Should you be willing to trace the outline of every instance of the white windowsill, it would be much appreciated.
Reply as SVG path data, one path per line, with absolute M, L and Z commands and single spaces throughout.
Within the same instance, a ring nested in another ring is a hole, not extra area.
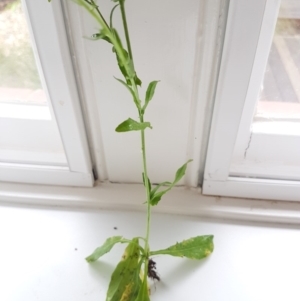
M 23 205 L 46 206 L 66 208 L 88 208 L 117 210 L 136 211 L 145 211 L 144 200 L 143 186 L 139 184 L 122 184 L 98 183 L 94 188 L 66 187 L 62 187 L 5 183 L 2 182 L 0 192 L 0 203 L 10 205 Z M 154 207 L 154 211 L 162 213 L 185 215 L 203 217 L 220 218 L 253 221 L 273 222 L 277 223 L 300 224 L 300 204 L 295 202 L 258 200 L 222 197 L 206 196 L 202 195 L 200 189 L 190 189 L 177 187 L 164 197 L 159 205 Z

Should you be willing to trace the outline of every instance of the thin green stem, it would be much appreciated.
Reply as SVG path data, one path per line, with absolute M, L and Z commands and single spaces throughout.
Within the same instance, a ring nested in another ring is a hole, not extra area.
M 133 58 L 131 45 L 130 40 L 128 28 L 126 15 L 125 8 L 125 2 L 126 1 L 122 0 L 118 3 L 120 3 L 120 7 L 121 13 L 123 24 L 125 35 L 127 47 L 129 56 L 132 61 L 132 65 L 133 63 Z M 133 68 L 134 70 L 134 65 Z
M 128 73 L 132 70 L 135 75 L 135 70 L 133 62 L 133 58 L 130 40 L 127 23 L 126 16 L 124 0 L 119 1 L 120 5 L 127 46 L 129 56 L 132 62 L 131 67 L 126 64 L 126 58 L 124 55 L 123 48 L 115 37 L 113 33 L 105 20 L 102 15 L 97 5 L 95 5 L 94 0 L 86 1 L 88 0 L 83 0 L 84 6 L 89 12 L 99 23 L 107 32 L 107 34 L 115 49 L 119 57 L 124 64 L 125 68 L 132 68 Z M 147 164 L 146 155 L 145 132 L 143 129 L 141 132 L 141 142 L 142 154 L 143 168 L 145 179 L 145 185 L 147 201 L 147 211 L 146 228 L 145 245 L 144 250 L 145 254 L 144 273 L 145 273 L 144 278 L 147 282 L 148 266 L 150 250 L 149 246 L 150 228 L 151 215 L 150 194 L 150 188 L 148 179 Z M 144 122 L 144 111 L 141 107 L 138 88 L 134 78 L 130 78 L 132 90 L 136 98 L 140 102 L 137 104 L 137 110 L 138 108 L 140 123 Z
M 145 132 L 143 129 L 141 132 L 141 141 L 142 151 L 143 167 L 145 180 L 145 184 L 147 201 L 147 211 L 146 230 L 145 245 L 144 250 L 145 248 L 146 258 L 144 267 L 145 279 L 146 279 L 148 272 L 148 266 L 150 249 L 149 246 L 150 229 L 151 215 L 150 194 L 150 189 L 149 185 L 147 168 L 146 151 L 145 136 Z M 140 122 L 144 122 L 144 120 L 143 115 L 140 115 Z

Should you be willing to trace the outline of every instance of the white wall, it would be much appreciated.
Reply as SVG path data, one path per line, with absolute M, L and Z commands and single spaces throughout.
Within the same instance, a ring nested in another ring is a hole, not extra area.
M 109 236 L 122 235 L 128 238 L 144 234 L 144 217 L 142 213 L 110 211 L 77 211 L 1 206 L 0 211 L 0 279 L 1 285 L 0 300 L 11 301 L 63 301 L 67 300 L 78 301 L 94 301 L 105 300 L 105 293 L 114 264 L 120 258 L 124 246 L 118 246 L 100 261 L 90 265 L 83 259 Z M 200 262 L 164 256 L 155 257 L 162 281 L 152 287 L 152 301 L 174 300 L 203 301 L 280 301 L 284 300 L 295 301 L 300 299 L 299 281 L 300 261 L 300 235 L 299 226 L 290 226 L 209 220 L 182 216 L 154 214 L 152 224 L 151 248 L 155 249 L 165 247 L 175 242 L 191 236 L 206 234 L 215 234 L 215 250 L 211 257 Z

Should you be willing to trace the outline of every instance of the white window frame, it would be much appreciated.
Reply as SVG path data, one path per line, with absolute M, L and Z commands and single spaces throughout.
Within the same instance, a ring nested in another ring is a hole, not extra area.
M 93 186 L 94 182 L 92 167 L 80 104 L 68 42 L 64 21 L 61 3 L 60 1 L 52 1 L 50 4 L 46 1 L 22 0 L 25 11 L 30 21 L 29 25 L 35 40 L 35 48 L 38 54 L 38 62 L 43 72 L 47 93 L 51 101 L 52 106 L 57 122 L 68 163 L 68 167 L 60 166 L 43 166 L 20 164 L 12 164 L 8 163 L 0 164 L 0 181 L 5 182 L 12 182 L 42 184 L 78 186 Z
M 284 201 L 300 201 L 300 182 L 296 181 L 275 180 L 248 178 L 230 176 L 230 167 L 243 111 L 245 107 L 247 98 L 251 91 L 251 78 L 257 66 L 257 54 L 262 46 L 265 49 L 262 56 L 258 57 L 263 60 L 262 68 L 264 67 L 267 59 L 267 53 L 270 48 L 271 37 L 268 38 L 265 45 L 259 43 L 261 38 L 266 34 L 266 29 L 271 27 L 269 23 L 264 28 L 264 18 L 269 18 L 274 23 L 274 8 L 279 6 L 279 0 L 231 0 L 230 3 L 221 66 L 216 94 L 216 98 L 204 178 L 203 189 L 204 194 L 252 198 L 281 200 Z M 258 78 L 260 84 L 262 77 Z M 273 17 L 268 15 L 269 11 Z M 255 20 L 252 15 L 256 16 Z M 261 69 L 260 72 L 265 71 Z

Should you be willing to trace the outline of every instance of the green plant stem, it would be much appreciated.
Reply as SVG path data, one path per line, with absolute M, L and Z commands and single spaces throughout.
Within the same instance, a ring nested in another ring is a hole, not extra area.
M 146 225 L 145 248 L 144 246 L 145 254 L 145 262 L 144 267 L 145 279 L 147 279 L 150 248 L 149 249 L 150 226 L 151 216 L 150 193 L 150 189 L 149 185 L 147 168 L 146 151 L 145 136 L 145 132 L 143 129 L 141 132 L 141 142 L 142 154 L 143 168 L 145 179 L 145 186 L 147 202 L 147 216 Z M 85 5 L 83 5 L 89 12 L 99 23 L 103 29 L 107 30 L 108 35 L 114 46 L 121 60 L 125 63 L 126 59 L 123 52 L 122 47 L 118 42 L 107 23 L 106 22 L 97 6 L 96 6 L 91 9 L 91 2 L 94 6 L 95 4 L 93 0 L 90 2 L 86 0 L 83 0 Z M 131 46 L 127 23 L 126 18 L 126 14 L 124 5 L 124 1 L 120 1 L 120 5 L 123 23 L 128 51 L 129 56 L 132 61 L 132 66 L 134 73 L 135 71 L 133 61 Z M 130 80 L 133 91 L 137 99 L 139 100 L 139 93 L 138 88 L 133 77 Z M 140 122 L 144 122 L 144 110 L 143 112 L 140 105 L 138 102 L 137 106 Z M 126 66 L 128 64 L 123 64 Z
M 121 13 L 123 24 L 125 35 L 127 47 L 129 56 L 132 61 L 132 65 L 133 63 L 133 58 L 131 45 L 130 40 L 128 28 L 126 15 L 124 2 L 126 1 L 122 0 L 118 3 L 120 3 L 120 7 Z M 134 65 L 133 68 L 134 70 Z
M 143 169 L 145 180 L 145 184 L 147 204 L 147 211 L 146 230 L 145 245 L 144 249 L 145 251 L 145 255 L 144 274 L 145 280 L 147 279 L 148 269 L 149 254 L 150 252 L 149 243 L 150 229 L 151 215 L 150 194 L 150 190 L 148 178 L 147 163 L 146 155 L 145 132 L 143 129 L 141 132 L 141 143 L 142 153 Z M 120 7 L 122 18 L 125 35 L 128 53 L 132 63 L 132 67 L 135 74 L 134 63 L 130 39 L 125 10 L 125 2 L 126 1 L 122 0 L 118 3 L 120 3 Z M 130 79 L 132 87 L 137 99 L 139 100 L 138 88 L 134 80 L 135 79 Z M 138 108 L 140 121 L 142 124 L 144 121 L 144 110 L 142 113 L 141 108 Z

